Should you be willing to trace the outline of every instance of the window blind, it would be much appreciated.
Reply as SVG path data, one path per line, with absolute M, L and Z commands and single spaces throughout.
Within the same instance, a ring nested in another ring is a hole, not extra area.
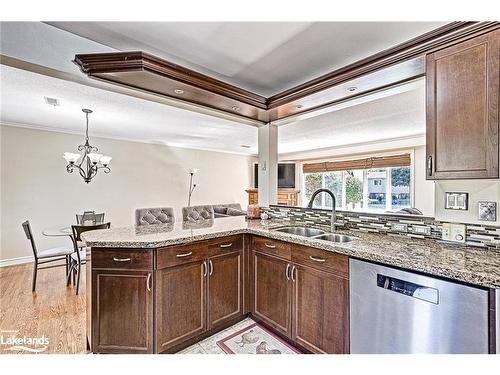
M 337 161 L 328 162 L 308 163 L 303 165 L 303 173 L 314 173 L 338 171 L 348 170 L 365 169 L 377 168 L 398 167 L 410 166 L 411 162 L 410 154 L 402 154 L 400 155 L 387 156 L 366 158 L 353 160 Z

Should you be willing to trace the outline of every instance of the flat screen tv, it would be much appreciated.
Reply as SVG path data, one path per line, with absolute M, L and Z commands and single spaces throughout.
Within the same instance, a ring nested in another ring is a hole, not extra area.
M 278 163 L 278 188 L 295 188 L 295 163 Z M 258 164 L 254 164 L 254 187 L 258 189 Z

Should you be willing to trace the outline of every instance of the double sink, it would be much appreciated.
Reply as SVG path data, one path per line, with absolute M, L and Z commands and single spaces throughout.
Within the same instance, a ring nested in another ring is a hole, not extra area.
M 274 229 L 272 230 L 275 231 L 285 233 L 292 234 L 305 237 L 339 243 L 344 243 L 352 241 L 355 238 L 353 237 L 341 234 L 332 233 L 328 233 L 320 229 L 312 228 L 308 227 L 292 226 L 287 227 L 283 227 Z

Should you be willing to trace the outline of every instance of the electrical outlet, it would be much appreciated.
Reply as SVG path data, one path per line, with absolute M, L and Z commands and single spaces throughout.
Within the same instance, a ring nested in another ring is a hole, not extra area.
M 462 224 L 442 223 L 442 239 L 448 241 L 464 243 L 466 239 L 466 226 Z
M 391 230 L 396 231 L 402 232 L 406 232 L 408 231 L 408 227 L 407 224 L 401 223 L 391 223 Z
M 452 224 L 451 231 L 451 241 L 464 243 L 466 238 L 466 226 L 462 224 Z
M 451 239 L 451 224 L 449 223 L 443 223 L 442 226 L 442 239 L 445 240 L 450 241 Z
M 416 234 L 431 235 L 431 228 L 426 226 L 422 226 L 414 225 L 412 228 L 414 233 Z

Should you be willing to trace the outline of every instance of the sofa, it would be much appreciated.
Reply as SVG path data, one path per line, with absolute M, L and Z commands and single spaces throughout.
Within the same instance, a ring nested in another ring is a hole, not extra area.
M 214 213 L 214 218 L 219 218 L 233 216 L 245 216 L 246 212 L 242 210 L 241 205 L 238 203 L 231 203 L 227 204 L 219 204 L 213 205 Z

